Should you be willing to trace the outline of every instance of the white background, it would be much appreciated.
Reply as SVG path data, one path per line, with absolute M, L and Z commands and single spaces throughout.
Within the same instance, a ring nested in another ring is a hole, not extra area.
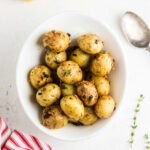
M 139 14 L 147 23 L 150 27 L 150 0 L 103 0 L 105 1 L 97 0 L 34 0 L 31 2 L 25 2 L 22 0 L 0 0 L 0 115 L 4 118 L 11 128 L 16 128 L 24 132 L 32 134 L 51 145 L 54 150 L 120 150 L 126 150 L 130 149 L 128 142 L 130 138 L 132 119 L 137 99 L 140 93 L 144 94 L 145 98 L 141 105 L 141 109 L 137 119 L 138 127 L 136 130 L 133 148 L 135 150 L 145 150 L 144 136 L 145 132 L 150 134 L 150 116 L 149 118 L 150 110 L 150 54 L 147 52 L 129 45 L 125 39 L 120 29 L 120 18 L 125 11 L 131 10 Z M 26 116 L 23 111 L 18 99 L 15 84 L 15 75 L 17 59 L 24 42 L 32 31 L 35 28 L 46 19 L 55 14 L 62 11 L 67 11 L 72 10 L 79 11 L 99 17 L 102 20 L 106 23 L 111 26 L 111 27 L 119 37 L 127 58 L 128 83 L 127 88 L 127 92 L 120 112 L 111 126 L 108 126 L 107 131 L 101 133 L 101 135 L 97 135 L 89 139 L 73 142 L 61 141 L 48 136 L 43 133 L 36 128 Z

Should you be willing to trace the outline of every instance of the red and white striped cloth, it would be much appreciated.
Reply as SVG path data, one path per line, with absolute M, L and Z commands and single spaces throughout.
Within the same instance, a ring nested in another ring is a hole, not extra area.
M 1 117 L 0 118 L 0 141 L 1 147 L 0 145 L 1 150 L 52 150 L 52 149 L 49 145 L 44 143 L 40 141 L 35 137 L 34 136 L 23 133 L 16 130 L 15 129 L 12 133 L 11 131 L 8 127 L 8 125 L 3 121 Z

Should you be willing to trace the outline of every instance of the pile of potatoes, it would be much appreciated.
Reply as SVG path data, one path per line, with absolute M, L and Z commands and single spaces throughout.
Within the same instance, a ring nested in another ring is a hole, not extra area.
M 29 76 L 29 80 L 32 86 L 37 90 L 36 95 L 36 99 L 38 104 L 43 107 L 42 115 L 41 116 L 43 125 L 51 129 L 56 129 L 61 128 L 69 122 L 73 124 L 80 125 L 91 125 L 95 123 L 99 118 L 104 119 L 109 118 L 112 114 L 115 108 L 115 102 L 113 98 L 109 96 L 110 90 L 110 84 L 108 80 L 107 75 L 113 70 L 114 66 L 114 60 L 111 54 L 103 50 L 103 43 L 99 37 L 95 34 L 85 34 L 78 37 L 77 41 L 78 45 L 73 47 L 69 47 L 71 41 L 70 34 L 61 31 L 53 30 L 44 34 L 42 40 L 42 44 L 46 51 L 45 58 L 45 65 L 39 65 L 31 69 Z

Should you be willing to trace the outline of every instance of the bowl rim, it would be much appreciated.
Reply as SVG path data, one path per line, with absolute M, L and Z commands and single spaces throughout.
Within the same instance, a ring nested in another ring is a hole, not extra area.
M 19 91 L 18 77 L 19 75 L 19 64 L 22 52 L 23 52 L 24 46 L 33 34 L 44 24 L 48 21 L 58 16 L 65 15 L 73 15 L 77 14 L 78 15 L 82 15 L 83 17 L 87 17 L 95 20 L 101 24 L 112 34 L 114 38 L 117 42 L 119 47 L 120 52 L 121 51 L 124 63 L 124 67 L 125 73 L 124 77 L 125 81 L 124 82 L 123 93 L 121 97 L 121 99 L 119 103 L 119 107 L 114 111 L 116 111 L 115 115 L 112 116 L 109 122 L 109 124 L 113 122 L 114 120 L 114 116 L 121 110 L 122 104 L 126 94 L 127 88 L 127 67 L 126 62 L 127 64 L 126 57 L 125 52 L 124 52 L 120 41 L 118 37 L 114 32 L 109 25 L 102 20 L 97 17 L 90 15 L 89 14 L 78 11 L 62 11 L 64 12 L 55 13 L 57 14 L 53 15 L 47 19 L 45 20 L 41 23 L 32 31 L 31 32 L 25 41 L 22 47 L 17 59 L 18 59 L 16 65 L 16 83 L 17 95 L 20 103 L 26 115 L 33 124 L 41 131 L 47 135 L 59 140 L 64 141 L 75 141 L 87 139 L 92 137 L 100 132 L 100 130 L 91 134 L 91 135 L 75 138 L 70 139 L 68 138 L 64 138 L 56 136 L 55 135 L 54 133 L 48 133 L 44 130 L 41 127 L 38 123 L 35 123 L 25 109 L 23 105 L 22 99 L 21 97 L 21 93 Z M 104 128 L 108 127 L 108 122 L 106 125 L 102 127 L 104 131 Z

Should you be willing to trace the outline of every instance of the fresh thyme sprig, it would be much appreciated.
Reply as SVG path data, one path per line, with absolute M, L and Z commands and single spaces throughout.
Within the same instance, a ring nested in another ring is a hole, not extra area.
M 148 149 L 150 149 L 150 142 L 148 134 L 146 134 L 144 135 L 146 142 L 145 140 L 146 146 L 145 148 Z
M 131 147 L 132 147 L 134 140 L 135 130 L 137 127 L 137 122 L 136 124 L 137 116 L 137 115 L 140 110 L 140 104 L 143 100 L 144 98 L 145 97 L 141 94 L 138 100 L 135 110 L 135 114 L 133 118 L 133 123 L 131 127 L 132 128 L 131 137 L 129 141 Z

